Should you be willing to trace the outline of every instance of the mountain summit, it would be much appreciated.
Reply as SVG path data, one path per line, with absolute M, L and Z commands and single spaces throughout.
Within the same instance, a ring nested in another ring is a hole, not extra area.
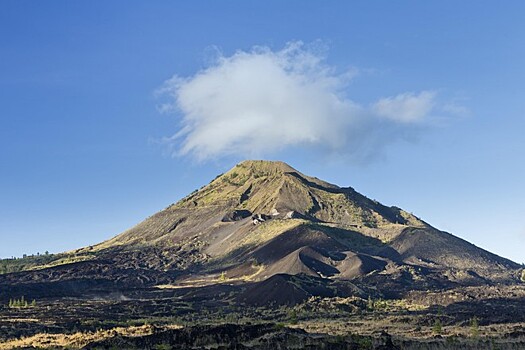
M 179 247 L 180 251 L 190 255 L 180 271 L 181 279 L 214 280 L 219 273 L 228 278 L 252 281 L 261 281 L 278 274 L 298 275 L 302 274 L 323 278 L 383 282 L 386 286 L 396 282 L 398 289 L 412 288 L 413 284 L 430 285 L 468 284 L 514 280 L 519 265 L 490 253 L 450 234 L 438 230 L 402 209 L 383 205 L 360 194 L 350 187 L 340 187 L 303 174 L 287 164 L 279 161 L 244 161 L 216 178 L 207 185 L 127 231 L 93 249 L 103 251 L 116 247 L 132 250 L 147 247 L 162 250 L 167 247 Z
M 303 299 L 310 295 L 336 290 L 343 295 L 375 292 L 387 296 L 398 296 L 414 290 L 430 290 L 491 283 L 514 283 L 519 281 L 520 265 L 479 248 L 455 236 L 439 230 L 400 208 L 386 206 L 359 193 L 350 187 L 340 187 L 303 174 L 285 163 L 270 161 L 244 161 L 181 200 L 148 218 L 134 227 L 103 243 L 54 257 L 44 265 L 25 267 L 21 275 L 4 277 L 9 282 L 32 281 L 45 282 L 50 275 L 53 282 L 82 283 L 85 288 L 110 288 L 121 290 L 133 287 L 166 285 L 175 286 L 209 286 L 227 282 L 245 288 L 240 300 L 257 303 L 270 299 L 268 290 L 277 288 L 279 297 L 292 296 L 286 302 Z
M 370 229 L 390 227 L 391 231 L 375 230 L 376 238 L 389 240 L 396 227 L 400 228 L 409 225 L 415 227 L 426 227 L 425 223 L 396 207 L 386 207 L 361 195 L 351 188 L 341 188 L 318 179 L 304 175 L 285 163 L 276 161 L 244 161 L 215 179 L 211 183 L 117 237 L 106 244 L 155 244 L 169 240 L 176 241 L 194 234 L 204 237 L 210 232 L 215 232 L 217 227 L 223 228 L 233 226 L 218 223 L 243 221 L 241 224 L 271 222 L 288 223 L 281 220 L 295 219 L 290 222 L 296 223 L 300 221 L 350 227 L 361 227 Z

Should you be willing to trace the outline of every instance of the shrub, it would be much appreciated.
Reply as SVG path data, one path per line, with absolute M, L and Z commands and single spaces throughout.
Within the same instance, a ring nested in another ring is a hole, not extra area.
M 471 336 L 475 338 L 477 338 L 479 335 L 479 326 L 478 319 L 475 317 L 470 320 L 470 326 Z
M 36 300 L 33 299 L 31 303 L 28 303 L 28 301 L 26 301 L 23 295 L 20 299 L 10 299 L 8 304 L 9 308 L 22 308 L 35 307 L 36 305 Z
M 441 334 L 442 332 L 442 324 L 440 320 L 438 319 L 436 319 L 432 328 L 433 333 L 437 334 Z
M 292 324 L 296 324 L 298 323 L 298 319 L 296 310 L 292 309 L 288 312 L 288 318 L 290 323 Z
M 224 271 L 222 272 L 221 273 L 219 279 L 219 281 L 226 281 L 226 275 Z

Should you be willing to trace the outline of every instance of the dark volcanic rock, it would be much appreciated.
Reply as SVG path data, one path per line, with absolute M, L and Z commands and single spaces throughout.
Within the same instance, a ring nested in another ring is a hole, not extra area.
M 253 214 L 248 210 L 235 210 L 233 211 L 228 213 L 224 215 L 221 221 L 224 222 L 229 222 L 238 221 L 251 216 Z
M 397 349 L 389 338 L 375 339 L 376 347 L 371 347 L 372 343 L 371 338 L 358 336 L 338 337 L 326 335 L 313 335 L 299 329 L 293 329 L 274 324 L 242 325 L 229 324 L 215 326 L 201 326 L 189 327 L 178 330 L 169 330 L 156 332 L 151 335 L 139 337 L 126 337 L 118 336 L 98 342 L 92 343 L 82 349 L 161 349 L 243 349 L 264 350 L 287 349 L 308 349 L 312 350 L 321 349 L 329 350 L 372 349 Z
M 298 275 L 294 276 L 290 275 L 280 274 L 271 277 L 263 281 L 252 284 L 242 293 L 238 297 L 239 301 L 249 305 L 272 305 L 276 306 L 283 305 L 295 305 L 305 301 L 312 296 L 333 297 L 338 296 L 338 290 L 330 287 L 330 282 L 327 280 L 305 275 Z

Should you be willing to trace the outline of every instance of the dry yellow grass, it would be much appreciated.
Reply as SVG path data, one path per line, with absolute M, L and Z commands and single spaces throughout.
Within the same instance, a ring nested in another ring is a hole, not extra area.
M 257 266 L 257 270 L 253 274 L 238 277 L 230 278 L 225 276 L 223 280 L 220 276 L 222 275 L 208 275 L 203 278 L 189 279 L 184 281 L 179 284 L 170 284 L 158 285 L 154 288 L 163 289 L 177 289 L 193 287 L 201 287 L 210 285 L 225 284 L 237 284 L 240 282 L 254 281 L 258 275 L 259 275 L 266 269 L 266 265 L 261 264 Z
M 268 221 L 257 226 L 250 234 L 243 237 L 236 245 L 231 247 L 226 253 L 233 249 L 237 249 L 241 247 L 249 246 L 254 245 L 259 245 L 272 239 L 279 235 L 300 225 L 305 223 L 307 221 L 300 219 L 278 219 Z
M 5 322 L 11 322 L 15 323 L 24 322 L 33 323 L 37 323 L 42 322 L 38 319 L 34 318 L 3 318 L 2 321 Z
M 53 261 L 48 264 L 42 265 L 33 266 L 30 270 L 39 270 L 62 265 L 74 263 L 79 262 L 86 261 L 94 259 L 94 255 L 78 255 L 74 256 L 67 256 L 63 258 L 56 260 Z
M 42 333 L 27 337 L 18 339 L 10 340 L 0 343 L 0 350 L 6 350 L 16 348 L 34 347 L 39 348 L 67 347 L 74 349 L 79 349 L 92 342 L 99 341 L 113 337 L 117 335 L 132 337 L 143 336 L 153 334 L 155 328 L 150 325 L 145 325 L 141 326 L 118 327 L 107 330 L 101 330 L 93 332 L 79 332 L 71 334 L 52 334 Z M 178 329 L 183 327 L 177 325 L 164 326 L 167 329 Z

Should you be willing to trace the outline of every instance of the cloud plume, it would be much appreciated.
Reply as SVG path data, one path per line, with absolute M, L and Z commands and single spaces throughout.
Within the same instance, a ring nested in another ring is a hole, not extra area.
M 338 72 L 335 68 L 326 64 L 323 52 L 294 41 L 277 52 L 265 47 L 256 47 L 249 51 L 238 51 L 230 56 L 219 55 L 215 61 L 206 68 L 189 77 L 175 76 L 166 82 L 160 91 L 169 97 L 168 102 L 160 107 L 164 111 L 175 111 L 180 118 L 179 132 L 166 139 L 178 155 L 191 155 L 201 160 L 230 155 L 248 157 L 267 155 L 291 147 L 303 147 L 335 153 L 356 158 L 369 156 L 405 135 L 405 131 L 423 123 L 434 108 L 436 93 L 429 91 L 404 93 L 391 97 L 384 97 L 369 105 L 364 105 L 350 99 L 344 92 L 357 71 Z

